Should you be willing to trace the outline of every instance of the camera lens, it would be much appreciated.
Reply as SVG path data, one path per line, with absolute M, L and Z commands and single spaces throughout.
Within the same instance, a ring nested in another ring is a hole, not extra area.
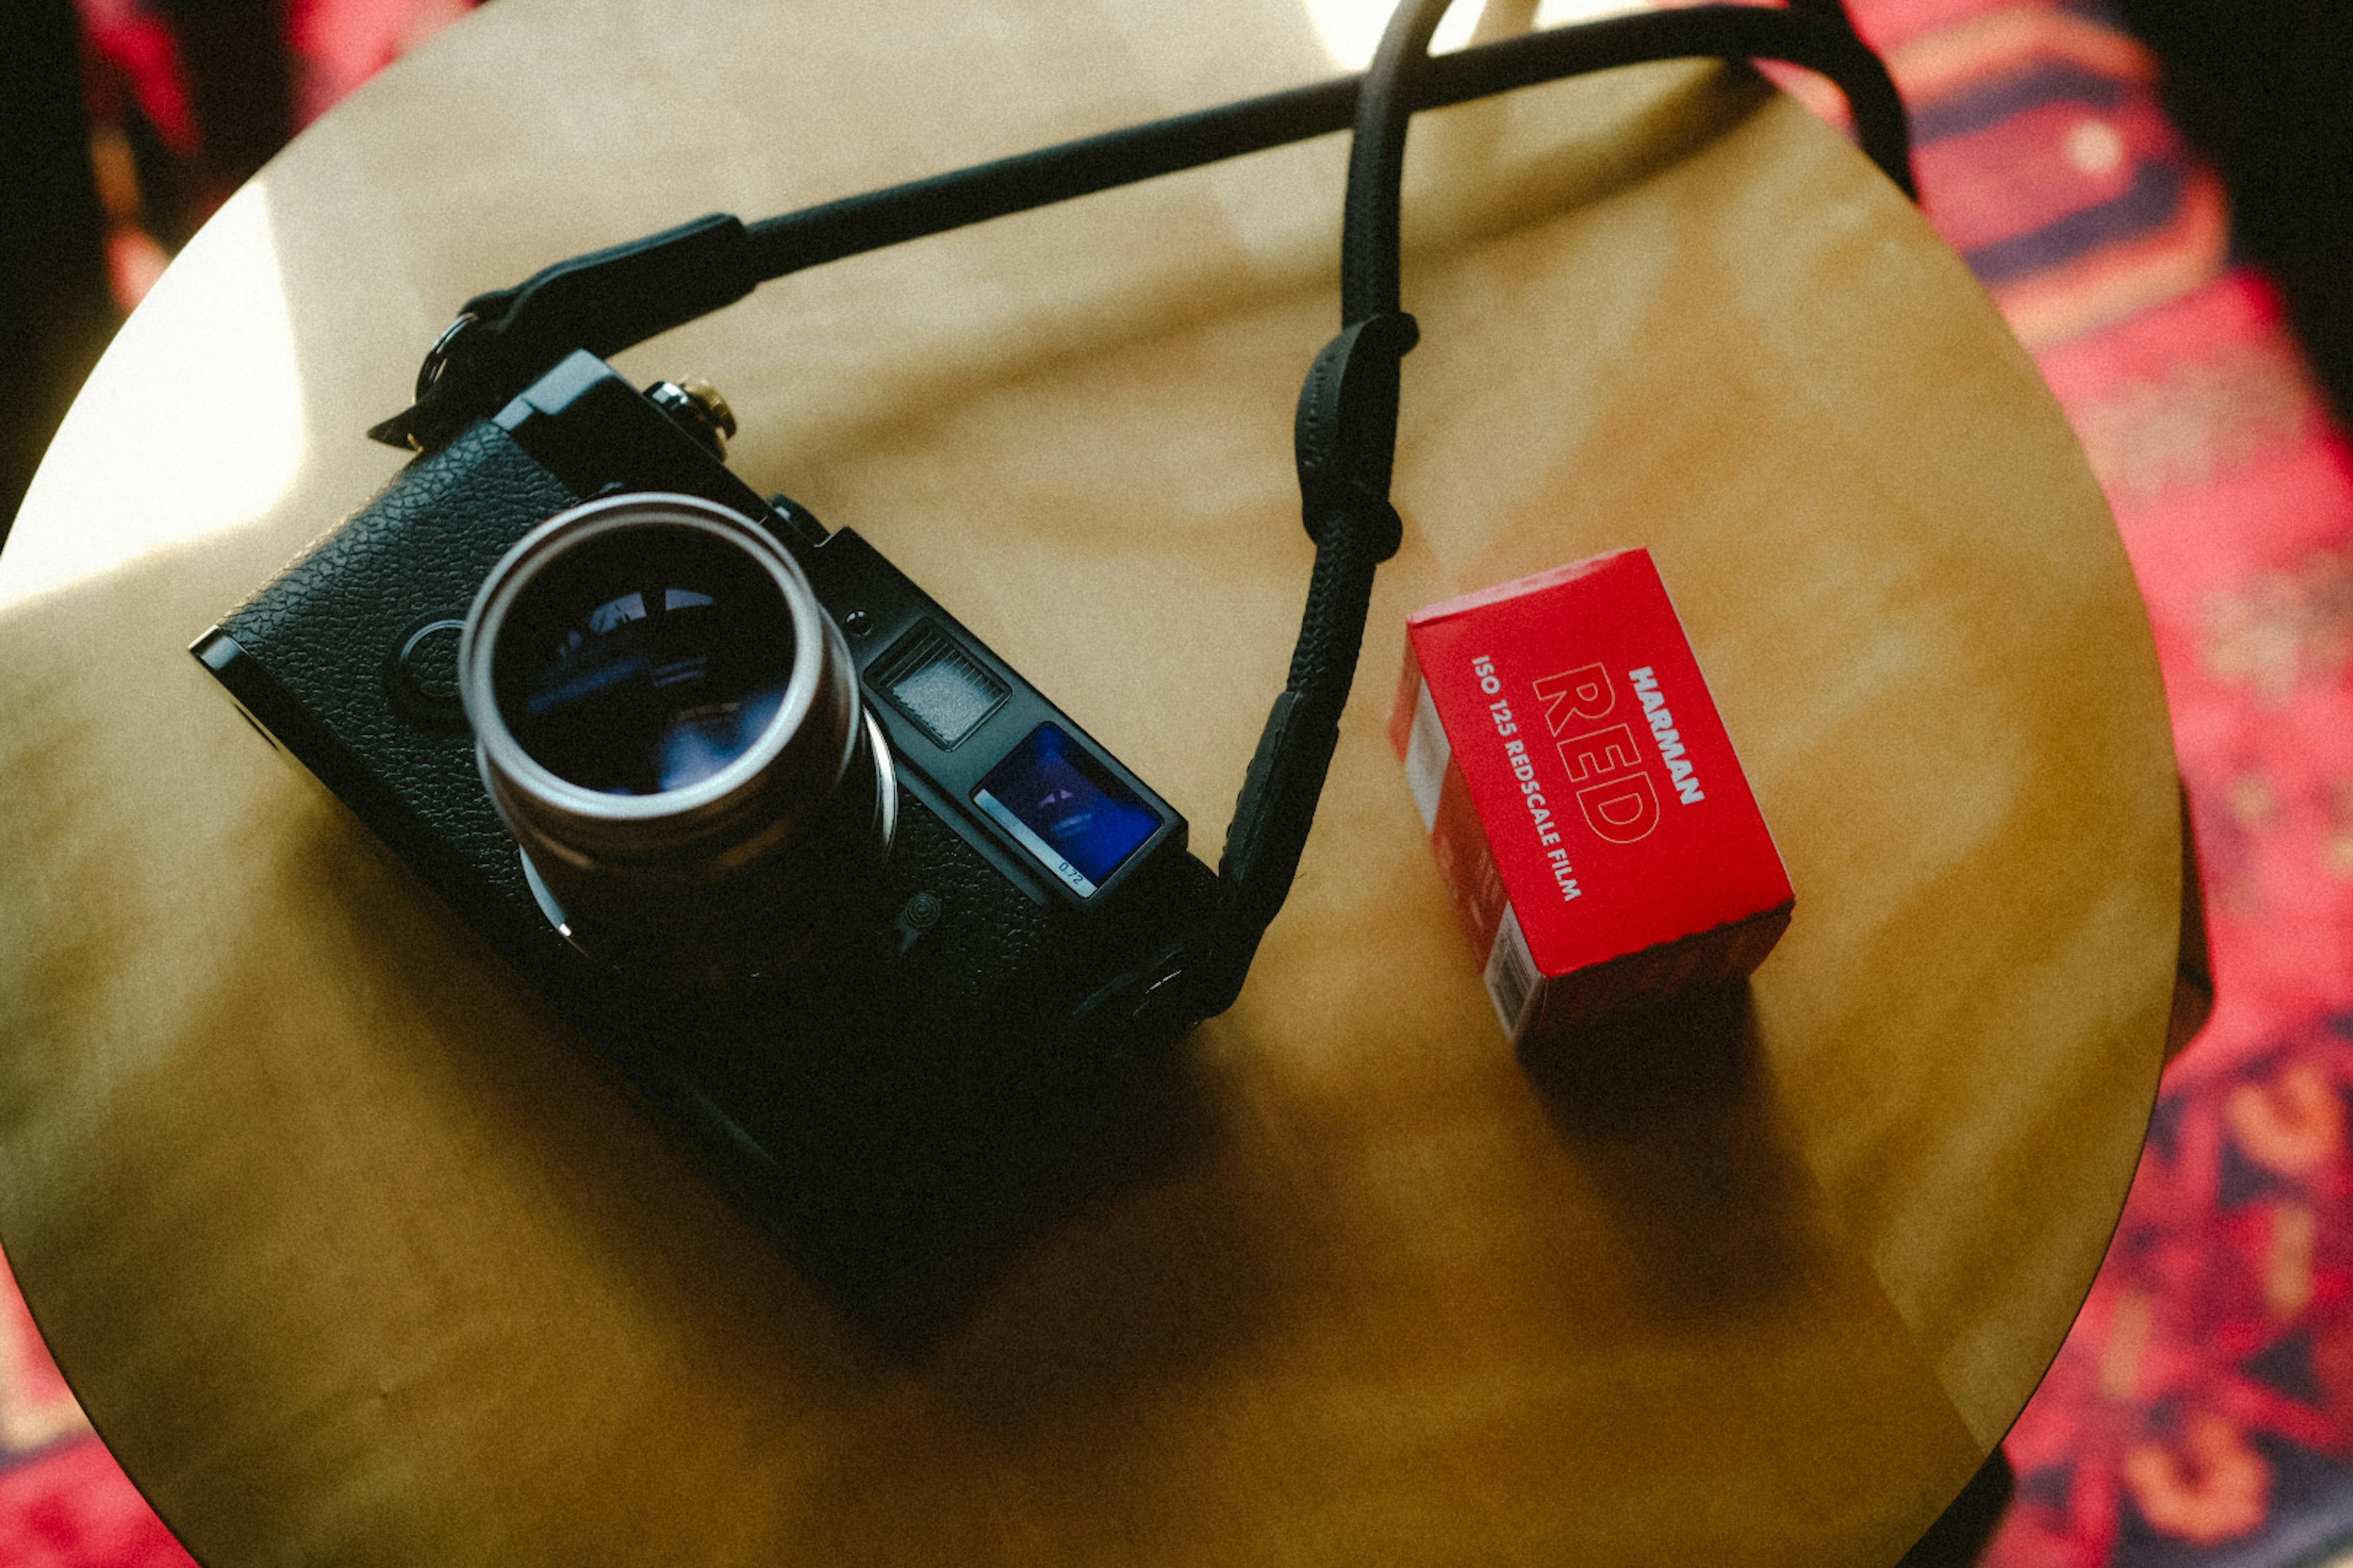
M 525 870 L 547 914 L 584 952 L 657 979 L 705 987 L 736 985 L 791 963 L 850 918 L 888 854 L 896 819 L 896 783 L 879 729 L 863 710 L 845 644 L 796 563 L 774 537 L 732 510 L 691 497 L 644 494 L 607 497 L 558 514 L 518 542 L 488 576 L 468 617 L 459 654 L 460 689 L 491 799 L 522 847 Z
M 656 522 L 590 540 L 550 564 L 509 610 L 491 670 L 499 713 L 524 751 L 558 777 L 592 791 L 644 796 L 682 787 L 716 773 L 749 752 L 781 708 L 794 661 L 791 610 L 774 579 L 740 549 L 695 530 Z

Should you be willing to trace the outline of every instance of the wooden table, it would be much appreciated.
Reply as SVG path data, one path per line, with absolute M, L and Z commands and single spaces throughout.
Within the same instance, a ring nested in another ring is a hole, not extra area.
M 2117 1215 L 2152 1100 L 2173 967 L 2179 854 L 2169 742 L 2150 639 L 2112 522 L 2055 405 L 1957 260 L 1841 139 L 1743 73 L 1652 68 L 1428 117 L 1415 134 L 1407 299 L 1426 333 L 1408 369 L 1398 489 L 1409 540 L 1380 580 L 1360 688 L 1300 883 L 1238 1007 L 1192 1037 L 1121 1174 L 1024 1251 L 948 1338 L 919 1354 L 888 1350 L 785 1263 L 584 1060 L 544 1009 L 344 813 L 244 727 L 182 647 L 395 468 L 359 431 L 402 403 L 417 359 L 462 298 L 558 258 L 715 208 L 753 216 L 1332 72 L 1303 13 L 1281 0 L 1190 8 L 1083 3 L 500 0 L 330 114 L 214 220 L 122 333 L 58 437 L 0 564 L 0 1234 L 61 1364 L 130 1473 L 213 1568 L 268 1563 L 1889 1563 L 1999 1441 L 2061 1341 Z M 709 375 L 744 416 L 738 469 L 872 537 L 1187 812 L 1211 853 L 1289 646 L 1307 571 L 1288 445 L 1297 381 L 1334 325 L 1338 138 L 812 271 L 623 359 L 631 374 Z M 1678 599 L 1799 889 L 1797 921 L 1745 1005 L 1534 1073 L 1501 1045 L 1380 722 L 1410 607 L 1607 547 L 1650 545 Z

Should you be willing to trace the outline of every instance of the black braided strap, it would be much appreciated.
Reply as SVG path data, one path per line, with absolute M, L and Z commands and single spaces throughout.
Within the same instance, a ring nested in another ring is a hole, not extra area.
M 747 225 L 721 214 L 553 266 L 516 287 L 476 297 L 425 363 L 413 406 L 373 427 L 370 437 L 394 446 L 433 451 L 477 416 L 490 414 L 576 347 L 605 356 L 739 299 L 757 282 L 926 236 L 1335 132 L 1357 119 L 1365 77 L 1343 77 L 1071 142 L 838 200 Z M 1436 108 L 1579 74 L 1667 58 L 1778 58 L 1827 75 L 1846 95 L 1863 149 L 1907 195 L 1913 195 L 1906 112 L 1883 66 L 1852 31 L 1837 0 L 1807 0 L 1786 10 L 1745 4 L 1710 5 L 1610 16 L 1408 61 L 1406 85 L 1414 108 Z M 1356 299 L 1355 264 L 1345 268 L 1344 298 Z M 1373 314 L 1376 307 L 1343 312 L 1348 321 Z
M 1332 513 L 1317 552 L 1302 633 L 1285 690 L 1275 700 L 1239 796 L 1219 867 L 1219 903 L 1197 947 L 1187 988 L 1187 1011 L 1201 1018 L 1224 1011 L 1237 997 L 1264 932 L 1288 897 L 1338 741 L 1338 722 L 1357 663 L 1378 555 L 1354 511 Z
M 1219 901 L 1193 997 L 1205 1015 L 1221 1011 L 1237 997 L 1260 942 L 1290 890 L 1337 742 L 1338 724 L 1357 665 L 1376 566 L 1397 552 L 1402 525 L 1389 500 L 1402 357 L 1419 339 L 1417 323 L 1399 309 L 1399 197 L 1406 136 L 1428 45 L 1448 0 L 1405 0 L 1392 18 L 1359 90 L 1344 218 L 1342 331 L 1319 353 L 1303 385 L 1294 427 L 1303 524 L 1318 548 L 1287 688 L 1274 702 L 1242 788 L 1219 867 Z

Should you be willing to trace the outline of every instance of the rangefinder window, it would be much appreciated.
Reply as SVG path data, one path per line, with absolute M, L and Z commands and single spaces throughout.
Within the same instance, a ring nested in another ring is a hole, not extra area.
M 586 542 L 534 579 L 508 613 L 492 676 L 501 716 L 529 756 L 568 783 L 600 793 L 641 795 L 681 788 L 714 774 L 752 749 L 777 714 L 792 671 L 794 640 L 790 611 L 776 584 L 743 553 L 696 530 L 642 528 Z
M 976 803 L 1051 873 L 1083 897 L 1092 897 L 1161 825 L 1158 814 L 1108 772 L 1054 723 L 1039 724 L 984 780 L 973 796 Z
M 943 750 L 954 750 L 1006 701 L 1008 688 L 965 653 L 944 633 L 925 621 L 880 664 L 871 679 L 901 712 L 923 730 Z

